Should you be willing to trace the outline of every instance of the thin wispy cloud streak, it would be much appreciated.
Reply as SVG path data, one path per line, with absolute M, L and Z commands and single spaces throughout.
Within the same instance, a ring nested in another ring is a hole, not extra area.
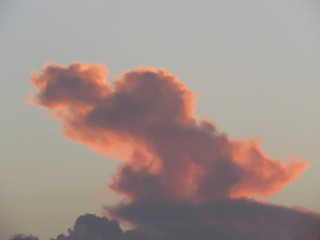
M 39 240 L 39 238 L 35 236 L 30 235 L 18 234 L 13 236 L 9 239 L 14 240 Z
M 280 191 L 289 183 L 296 179 L 308 166 L 307 161 L 294 156 L 289 163 L 267 155 L 262 149 L 260 140 L 255 139 L 243 140 L 233 139 L 219 130 L 210 119 L 203 119 L 196 116 L 195 107 L 196 95 L 175 76 L 166 70 L 143 67 L 122 74 L 112 83 L 107 82 L 108 69 L 104 65 L 75 63 L 69 66 L 47 64 L 39 74 L 33 73 L 31 77 L 31 83 L 38 91 L 29 99 L 29 103 L 55 111 L 53 117 L 62 120 L 63 136 L 86 145 L 101 154 L 116 157 L 123 160 L 109 185 L 112 190 L 123 197 L 123 201 L 115 206 L 106 206 L 103 211 L 108 218 L 86 215 L 79 217 L 69 235 L 61 235 L 55 240 L 98 239 L 164 239 L 169 240 L 190 239 L 253 239 L 257 240 L 272 239 L 290 239 L 319 240 L 320 215 L 316 213 L 264 203 L 253 200 L 256 196 L 268 197 Z M 130 224 L 132 231 L 122 231 L 117 222 Z

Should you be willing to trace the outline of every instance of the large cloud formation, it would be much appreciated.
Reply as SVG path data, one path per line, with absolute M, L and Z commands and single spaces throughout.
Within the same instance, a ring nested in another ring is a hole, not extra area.
M 249 199 L 258 196 L 268 197 L 284 188 L 287 184 L 296 179 L 309 165 L 298 157 L 287 163 L 269 156 L 262 151 L 260 141 L 254 139 L 242 141 L 233 139 L 218 130 L 210 119 L 198 119 L 195 114 L 195 96 L 178 78 L 167 71 L 144 67 L 124 73 L 110 85 L 106 82 L 108 70 L 102 65 L 75 63 L 69 66 L 46 65 L 40 74 L 32 74 L 31 84 L 39 90 L 28 102 L 55 111 L 55 117 L 63 120 L 63 132 L 65 137 L 87 145 L 100 153 L 111 156 L 115 156 L 124 160 L 110 184 L 110 188 L 124 197 L 125 203 L 112 207 L 105 207 L 106 215 L 131 224 L 134 230 L 118 235 L 130 239 L 254 239 L 258 240 L 271 239 L 296 239 L 315 240 L 319 239 L 319 215 L 267 204 L 263 204 Z M 88 238 L 73 238 L 69 237 L 60 239 L 90 239 Z M 116 237 L 106 237 L 100 239 L 119 239 Z

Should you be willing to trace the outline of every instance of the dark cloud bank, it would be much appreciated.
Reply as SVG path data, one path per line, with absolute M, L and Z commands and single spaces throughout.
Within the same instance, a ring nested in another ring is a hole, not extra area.
M 293 158 L 289 163 L 269 156 L 263 152 L 260 141 L 254 139 L 242 141 L 230 138 L 227 134 L 219 132 L 210 119 L 198 119 L 195 114 L 195 95 L 176 77 L 165 70 L 157 70 L 143 67 L 123 74 L 111 85 L 106 82 L 108 70 L 102 65 L 91 65 L 76 63 L 66 67 L 52 64 L 45 66 L 42 73 L 32 75 L 31 82 L 39 91 L 28 102 L 55 111 L 55 118 L 63 120 L 64 136 L 75 141 L 85 144 L 102 154 L 115 156 L 124 160 L 110 184 L 110 188 L 123 197 L 123 202 L 115 206 L 105 206 L 104 211 L 106 218 L 88 214 L 79 217 L 67 235 L 59 235 L 54 240 L 192 240 L 320 240 L 320 214 L 305 210 L 290 208 L 252 200 L 256 196 L 270 196 L 278 192 L 299 176 L 308 165 L 303 159 Z M 17 235 L 11 240 L 36 240 L 31 236 Z M 121 230 L 119 223 L 128 224 L 130 230 Z

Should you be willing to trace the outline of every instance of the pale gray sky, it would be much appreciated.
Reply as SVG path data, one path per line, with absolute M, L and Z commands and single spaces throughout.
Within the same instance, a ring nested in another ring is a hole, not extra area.
M 211 117 L 221 130 L 236 138 L 261 137 L 264 149 L 271 156 L 285 158 L 288 153 L 301 156 L 311 161 L 312 165 L 302 176 L 283 191 L 268 200 L 290 206 L 299 205 L 320 212 L 319 172 L 320 168 L 319 126 L 320 116 L 319 104 L 320 100 L 320 53 L 319 2 L 312 0 L 238 0 L 162 1 L 138 0 L 50 1 L 32 0 L 28 1 L 9 0 L 0 2 L 0 73 L 2 88 L 1 100 L 0 171 L 0 230 L 0 239 L 6 239 L 15 232 L 32 233 L 44 239 L 55 236 L 70 227 L 77 216 L 87 212 L 100 214 L 103 204 L 115 201 L 115 197 L 111 192 L 101 197 L 93 196 L 92 191 L 105 190 L 118 162 L 98 155 L 86 147 L 62 138 L 59 122 L 44 118 L 41 113 L 46 111 L 24 103 L 32 89 L 29 83 L 30 70 L 40 71 L 45 62 L 52 61 L 62 64 L 69 64 L 75 61 L 90 63 L 105 63 L 110 70 L 110 81 L 120 73 L 144 65 L 167 69 L 176 75 L 200 96 L 197 101 L 197 112 L 200 117 Z

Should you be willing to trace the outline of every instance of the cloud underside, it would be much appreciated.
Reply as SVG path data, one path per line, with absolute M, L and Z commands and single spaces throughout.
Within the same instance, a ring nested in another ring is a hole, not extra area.
M 76 221 L 72 229 L 68 229 L 68 234 L 61 234 L 50 240 L 192 240 L 196 239 L 203 240 L 304 240 L 319 240 L 320 236 L 320 220 L 319 215 L 309 212 L 268 204 L 263 204 L 253 200 L 243 199 L 227 199 L 208 202 L 198 206 L 188 203 L 176 205 L 172 205 L 163 203 L 143 202 L 134 202 L 129 204 L 116 206 L 109 210 L 116 216 L 121 219 L 135 223 L 136 227 L 131 230 L 125 231 L 121 229 L 117 220 L 110 220 L 105 217 L 100 217 L 90 214 L 86 214 L 79 217 Z M 10 240 L 36 240 L 38 239 L 28 237 L 24 238 L 13 238 Z

